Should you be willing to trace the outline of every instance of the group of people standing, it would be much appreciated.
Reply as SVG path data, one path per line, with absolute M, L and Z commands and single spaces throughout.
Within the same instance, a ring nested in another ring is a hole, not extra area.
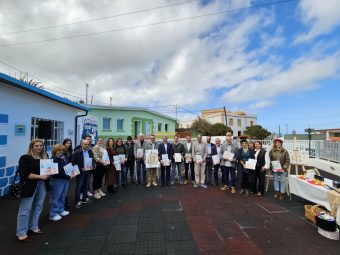
M 220 186 L 223 191 L 230 190 L 232 194 L 236 192 L 237 171 L 241 177 L 241 187 L 240 194 L 256 193 L 259 197 L 264 194 L 264 184 L 265 172 L 271 168 L 271 161 L 279 161 L 282 167 L 281 171 L 273 172 L 274 180 L 275 198 L 284 199 L 285 191 L 285 180 L 290 162 L 288 153 L 282 146 L 283 142 L 279 139 L 274 140 L 273 148 L 268 153 L 262 148 L 262 144 L 258 141 L 251 145 L 245 140 L 241 140 L 241 149 L 228 132 L 224 144 L 217 138 L 213 144 L 209 135 L 205 143 L 199 134 L 195 142 L 191 142 L 191 137 L 187 135 L 185 143 L 179 143 L 179 137 L 175 135 L 173 143 L 168 143 L 168 136 L 163 136 L 161 143 L 157 143 L 154 134 L 150 138 L 150 142 L 145 140 L 143 134 L 139 134 L 137 141 L 133 141 L 132 137 L 128 137 L 125 144 L 121 138 L 116 139 L 108 138 L 104 144 L 103 138 L 98 137 L 96 145 L 92 144 L 91 136 L 85 136 L 77 147 L 73 149 L 71 140 L 66 138 L 62 144 L 57 144 L 52 148 L 51 159 L 58 164 L 58 174 L 52 175 L 40 175 L 40 160 L 49 158 L 45 151 L 42 139 L 33 139 L 29 146 L 28 153 L 20 157 L 18 171 L 22 188 L 21 197 L 17 219 L 17 228 L 16 233 L 18 241 L 28 241 L 28 233 L 37 234 L 42 234 L 38 224 L 47 190 L 51 190 L 49 214 L 52 221 L 57 221 L 70 214 L 66 209 L 68 205 L 68 192 L 70 180 L 75 177 L 75 207 L 80 208 L 85 204 L 93 203 L 93 199 L 100 199 L 106 195 L 102 189 L 104 178 L 107 192 L 112 193 L 118 192 L 121 187 L 126 188 L 129 182 L 137 185 L 158 186 L 157 177 L 157 167 L 147 169 L 145 163 L 147 150 L 158 150 L 158 158 L 160 165 L 160 183 L 161 187 L 179 184 L 188 184 L 190 180 L 194 188 L 202 187 L 207 189 L 208 185 Z M 70 163 L 78 166 L 80 173 L 74 177 L 67 175 L 64 167 Z M 247 169 L 246 162 L 250 159 L 256 159 L 256 165 L 255 170 Z M 93 177 L 93 195 L 89 190 L 92 175 Z M 219 183 L 219 171 L 221 172 L 222 177 Z M 118 166 L 115 159 L 119 155 Z M 182 172 L 184 166 L 184 177 Z

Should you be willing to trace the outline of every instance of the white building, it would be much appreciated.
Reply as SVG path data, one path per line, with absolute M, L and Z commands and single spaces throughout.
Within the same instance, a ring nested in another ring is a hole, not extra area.
M 6 194 L 11 183 L 14 175 L 17 168 L 19 157 L 27 152 L 29 144 L 32 138 L 40 138 L 45 140 L 45 145 L 48 151 L 54 144 L 61 143 L 66 138 L 70 138 L 75 145 L 75 137 L 78 130 L 75 130 L 76 124 L 75 124 L 77 116 L 87 114 L 89 109 L 83 106 L 33 86 L 27 84 L 4 74 L 0 73 L 0 196 Z
M 251 115 L 241 111 L 235 112 L 226 111 L 227 124 L 233 131 L 233 136 L 240 136 L 244 134 L 244 132 L 248 126 L 257 125 L 257 115 Z M 226 124 L 225 118 L 225 114 L 224 109 L 217 109 L 203 110 L 201 113 L 201 118 L 207 120 L 209 123 L 214 124 L 219 123 Z M 191 120 L 180 121 L 179 126 L 181 128 L 190 128 L 195 119 Z

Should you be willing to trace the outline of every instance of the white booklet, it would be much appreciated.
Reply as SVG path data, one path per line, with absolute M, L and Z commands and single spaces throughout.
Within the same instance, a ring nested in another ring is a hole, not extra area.
M 159 165 L 158 154 L 158 150 L 146 150 L 145 152 L 146 158 L 145 162 L 146 168 L 157 168 Z
M 228 160 L 231 161 L 234 159 L 235 154 L 228 151 L 224 151 L 223 156 L 223 158 Z
M 77 165 L 74 166 L 70 163 L 64 166 L 64 168 L 65 174 L 71 177 L 74 177 L 78 175 L 79 173 L 80 175 L 80 173 L 79 169 Z
M 202 155 L 198 154 L 196 154 L 196 161 L 201 162 L 203 161 Z
M 107 152 L 108 151 L 105 151 L 102 157 L 102 159 L 104 163 L 105 166 L 110 164 L 110 161 L 109 156 Z
M 191 163 L 192 161 L 192 154 L 190 153 L 186 153 L 185 155 L 185 159 L 186 163 Z
M 181 153 L 176 153 L 174 154 L 175 160 L 175 162 L 178 163 L 182 162 L 182 157 Z
M 58 165 L 57 163 L 53 163 L 53 160 L 51 159 L 41 159 L 40 162 L 40 175 L 51 175 L 58 174 Z
M 93 170 L 93 166 L 92 162 L 93 164 L 93 159 L 91 158 L 84 158 L 84 171 L 85 171 Z
M 121 164 L 125 164 L 125 158 L 126 158 L 125 154 L 118 154 L 119 159 Z
M 245 166 L 244 168 L 252 170 L 255 170 L 256 165 L 257 161 L 256 159 L 247 159 L 249 160 L 245 162 Z
M 121 171 L 121 162 L 119 156 L 113 156 L 113 161 L 115 162 L 113 162 L 116 169 L 116 171 Z
M 170 161 L 168 155 L 169 154 L 162 154 L 162 158 L 163 166 L 169 166 L 170 165 Z
M 137 149 L 137 153 L 135 154 L 137 154 L 137 158 L 143 158 L 144 154 L 144 150 L 140 148 L 141 149 Z
M 220 160 L 219 155 L 214 155 L 212 156 L 213 164 L 213 165 L 217 165 L 220 164 Z
M 271 164 L 273 172 L 284 172 L 284 171 L 281 165 L 280 161 L 271 161 Z

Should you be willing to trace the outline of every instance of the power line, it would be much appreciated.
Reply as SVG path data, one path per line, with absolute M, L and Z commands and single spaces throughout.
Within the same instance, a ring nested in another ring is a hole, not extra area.
M 14 46 L 23 45 L 35 44 L 39 43 L 56 41 L 61 40 L 78 38 L 85 37 L 93 36 L 103 34 L 117 32 L 121 31 L 137 29 L 142 28 L 177 22 L 206 17 L 215 15 L 226 14 L 230 14 L 234 12 L 246 11 L 247 10 L 263 7 L 281 4 L 295 1 L 297 0 L 281 0 L 283 1 L 272 2 L 263 4 L 255 5 L 248 7 L 235 9 L 231 10 L 227 10 L 216 12 L 199 15 L 182 18 L 169 20 L 134 26 L 122 28 L 113 29 L 104 31 L 88 33 L 76 35 L 60 37 L 53 38 L 41 40 L 21 42 L 17 43 L 12 43 L 0 45 L 0 47 Z
M 180 2 L 156 7 L 129 12 L 114 15 L 97 18 L 85 20 L 78 21 L 70 23 L 66 23 L 57 25 L 48 26 L 35 28 L 10 32 L 1 33 L 0 36 L 4 35 L 8 35 L 15 34 L 31 32 L 38 31 L 53 29 L 63 27 L 65 27 L 78 24 L 88 23 L 97 21 L 110 19 L 118 17 L 126 16 L 128 15 L 141 13 L 164 8 L 175 6 L 186 4 L 198 1 L 199 0 L 189 0 L 191 1 Z

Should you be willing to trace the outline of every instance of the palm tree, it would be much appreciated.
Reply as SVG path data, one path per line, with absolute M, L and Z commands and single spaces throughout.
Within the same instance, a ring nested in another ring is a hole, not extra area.
M 28 77 L 28 73 L 23 73 L 25 74 L 20 73 L 20 75 L 19 80 L 24 82 L 30 85 L 38 88 L 43 89 L 43 86 L 42 85 L 38 85 L 42 83 L 38 81 L 36 81 L 33 79 L 29 79 Z

